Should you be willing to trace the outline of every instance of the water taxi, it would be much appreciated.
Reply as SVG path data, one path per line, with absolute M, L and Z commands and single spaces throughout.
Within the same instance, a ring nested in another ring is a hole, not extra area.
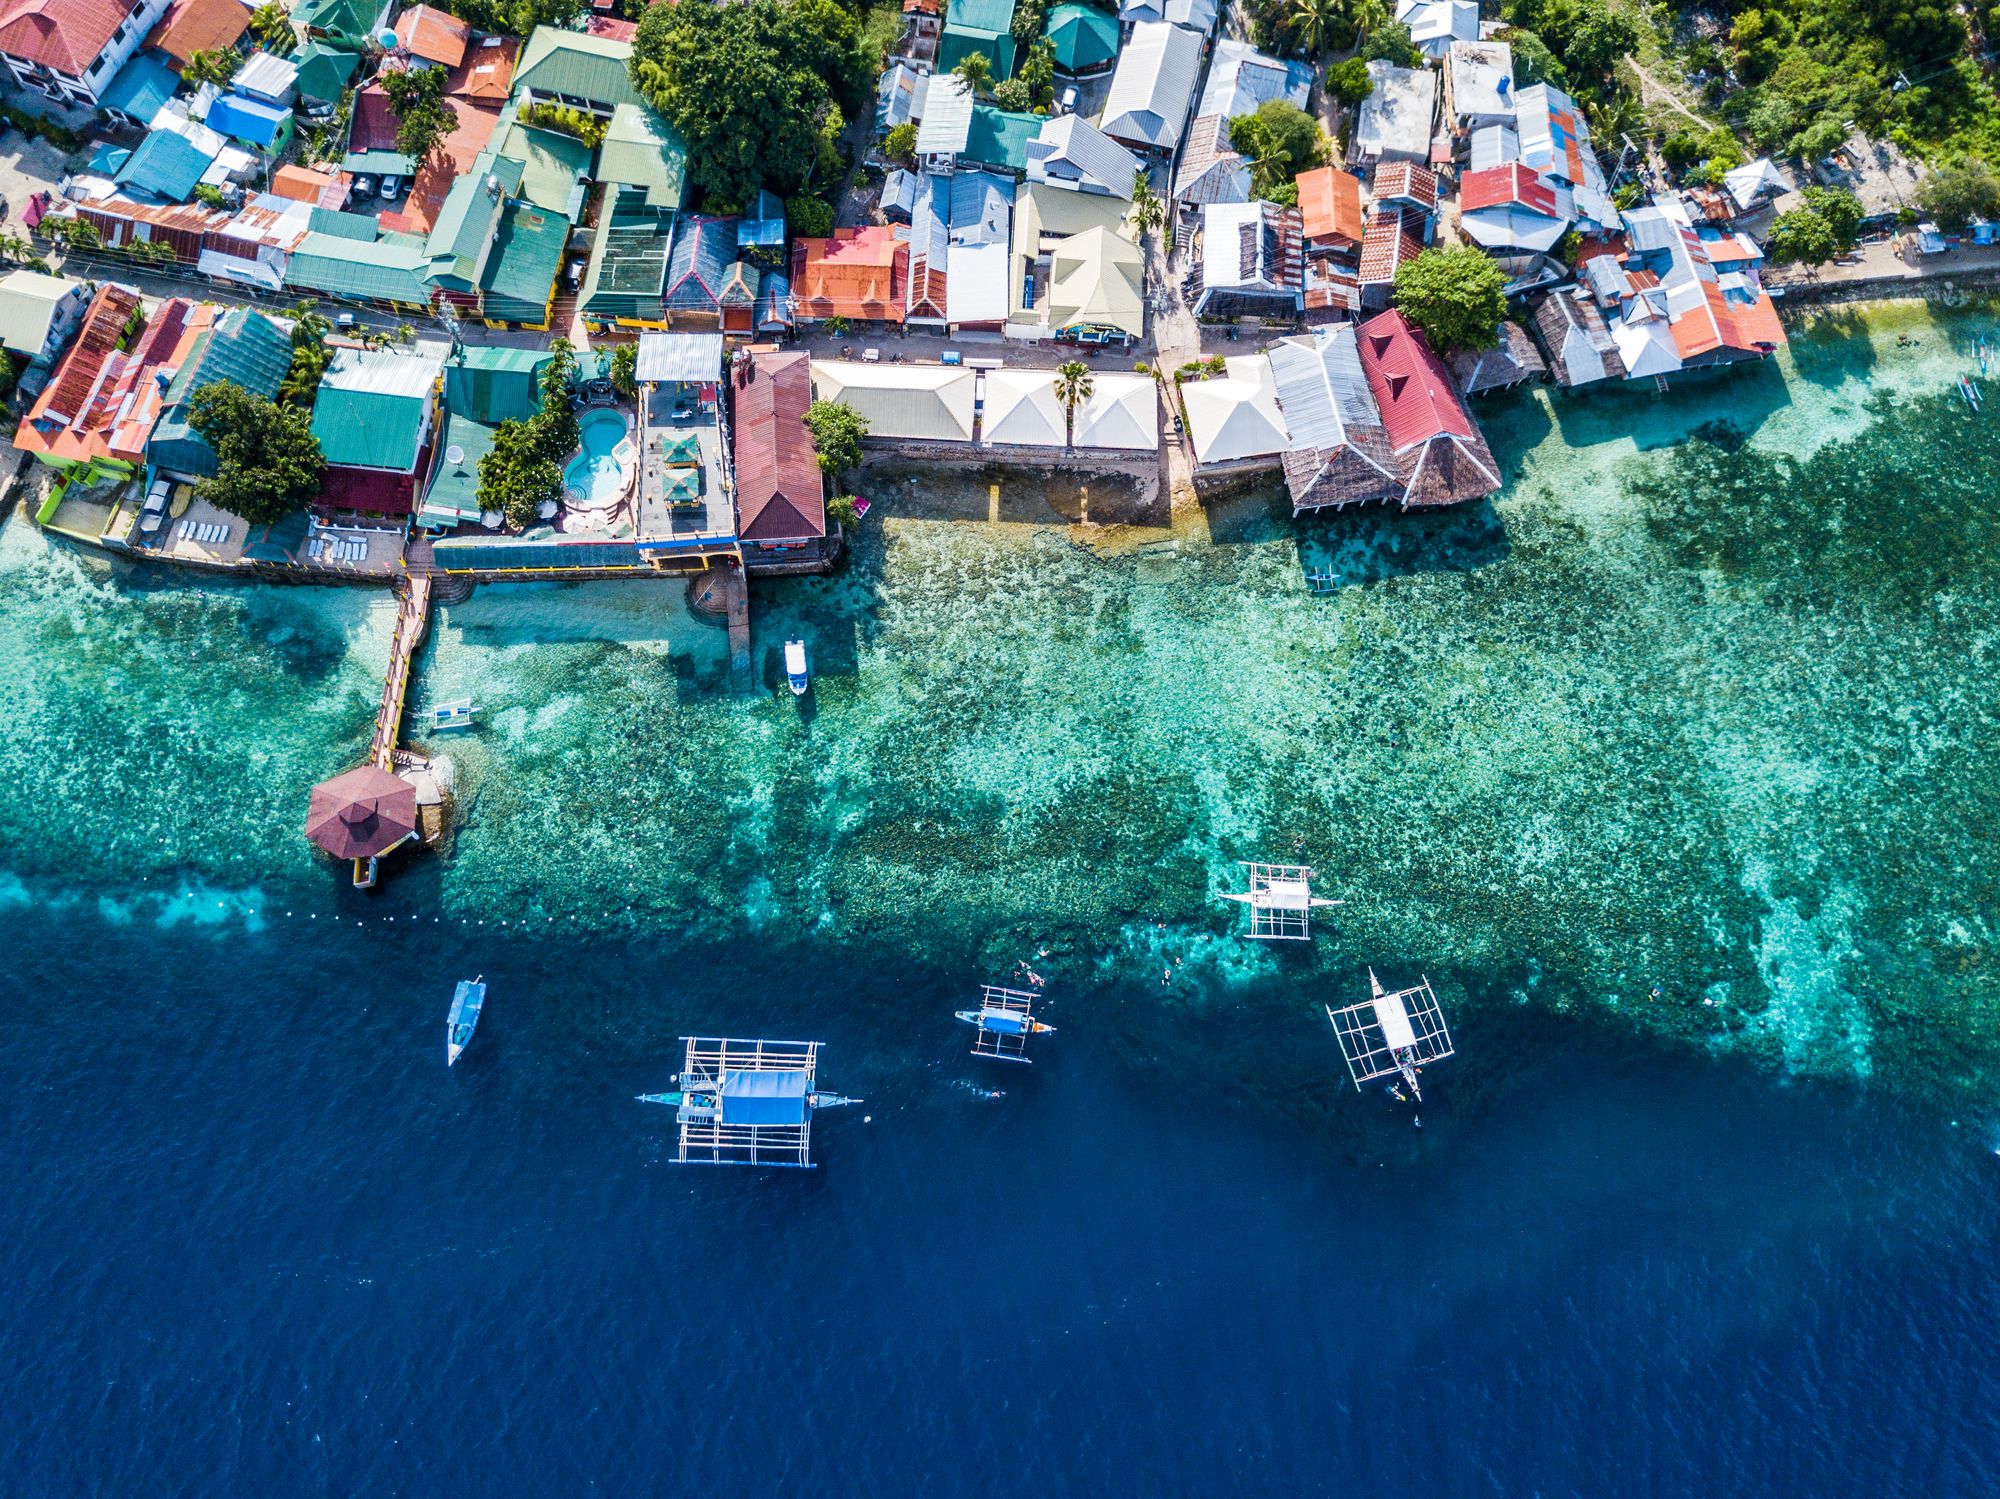
M 809 689 L 809 669 L 804 641 L 795 639 L 786 641 L 784 652 L 784 662 L 790 689 L 794 696 L 803 696 Z
M 473 727 L 477 709 L 470 698 L 462 698 L 434 705 L 429 711 L 429 726 L 434 731 L 465 729 Z

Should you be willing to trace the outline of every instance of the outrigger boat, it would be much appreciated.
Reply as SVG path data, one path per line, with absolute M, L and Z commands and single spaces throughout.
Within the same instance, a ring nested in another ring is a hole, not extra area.
M 447 1020 L 447 1066 L 454 1065 L 472 1037 L 480 1017 L 486 990 L 482 975 L 470 981 L 459 981 Z
M 809 688 L 809 671 L 805 645 L 802 640 L 790 640 L 785 643 L 784 658 L 789 686 L 794 696 L 803 696 Z
M 705 1091 L 672 1091 L 635 1096 L 635 1101 L 677 1108 L 687 1105 L 710 1109 L 719 1108 L 719 1093 L 716 1089 Z M 814 1109 L 837 1107 L 862 1103 L 863 1099 L 815 1091 L 804 1094 L 807 1107 Z
M 435 731 L 472 728 L 477 710 L 470 698 L 462 698 L 432 706 L 428 725 Z
M 1026 992 L 983 984 L 981 1008 L 954 1012 L 958 1020 L 975 1026 L 979 1030 L 971 1053 L 996 1059 L 1029 1062 L 1025 1054 L 1029 1036 L 1054 1033 L 1055 1027 L 1033 1017 L 1032 1008 L 1039 996 Z
M 1959 392 L 1970 409 L 1975 413 L 1979 412 L 1981 405 L 1981 399 L 1977 389 L 1969 377 L 1961 376 L 1958 382 Z

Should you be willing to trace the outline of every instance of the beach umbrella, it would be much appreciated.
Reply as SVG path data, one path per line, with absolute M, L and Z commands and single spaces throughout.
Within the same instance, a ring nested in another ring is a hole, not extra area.
M 402 842 L 416 826 L 416 792 L 413 784 L 370 764 L 321 783 L 311 792 L 305 833 L 313 843 L 338 859 L 371 858 Z

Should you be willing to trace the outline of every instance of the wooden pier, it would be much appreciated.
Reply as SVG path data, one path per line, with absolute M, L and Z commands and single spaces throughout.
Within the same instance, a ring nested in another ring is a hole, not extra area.
M 368 762 L 386 771 L 392 771 L 414 656 L 427 632 L 433 578 L 426 574 L 410 574 L 401 586 L 399 607 L 391 653 Z

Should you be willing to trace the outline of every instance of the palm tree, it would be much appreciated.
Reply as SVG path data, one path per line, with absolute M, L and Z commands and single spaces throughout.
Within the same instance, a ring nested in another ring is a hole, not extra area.
M 1385 0 L 1348 0 L 1349 23 L 1354 27 L 1358 40 L 1371 34 L 1389 22 L 1393 18 L 1393 13 Z
M 1340 0 L 1291 0 L 1285 13 L 1289 28 L 1308 55 L 1317 55 L 1324 51 L 1329 38 L 1340 28 L 1343 8 Z
M 967 81 L 974 95 L 983 97 L 992 90 L 992 73 L 991 62 L 984 53 L 974 52 L 965 56 L 957 65 L 953 72 Z
M 1129 215 L 1130 221 L 1142 236 L 1156 232 L 1164 225 L 1166 213 L 1165 205 L 1153 191 L 1147 179 L 1142 176 L 1135 179 Z
M 1092 374 L 1088 366 L 1078 360 L 1070 360 L 1061 365 L 1055 373 L 1054 388 L 1066 411 L 1066 445 L 1073 443 L 1075 407 L 1081 402 L 1090 398 L 1094 389 Z

